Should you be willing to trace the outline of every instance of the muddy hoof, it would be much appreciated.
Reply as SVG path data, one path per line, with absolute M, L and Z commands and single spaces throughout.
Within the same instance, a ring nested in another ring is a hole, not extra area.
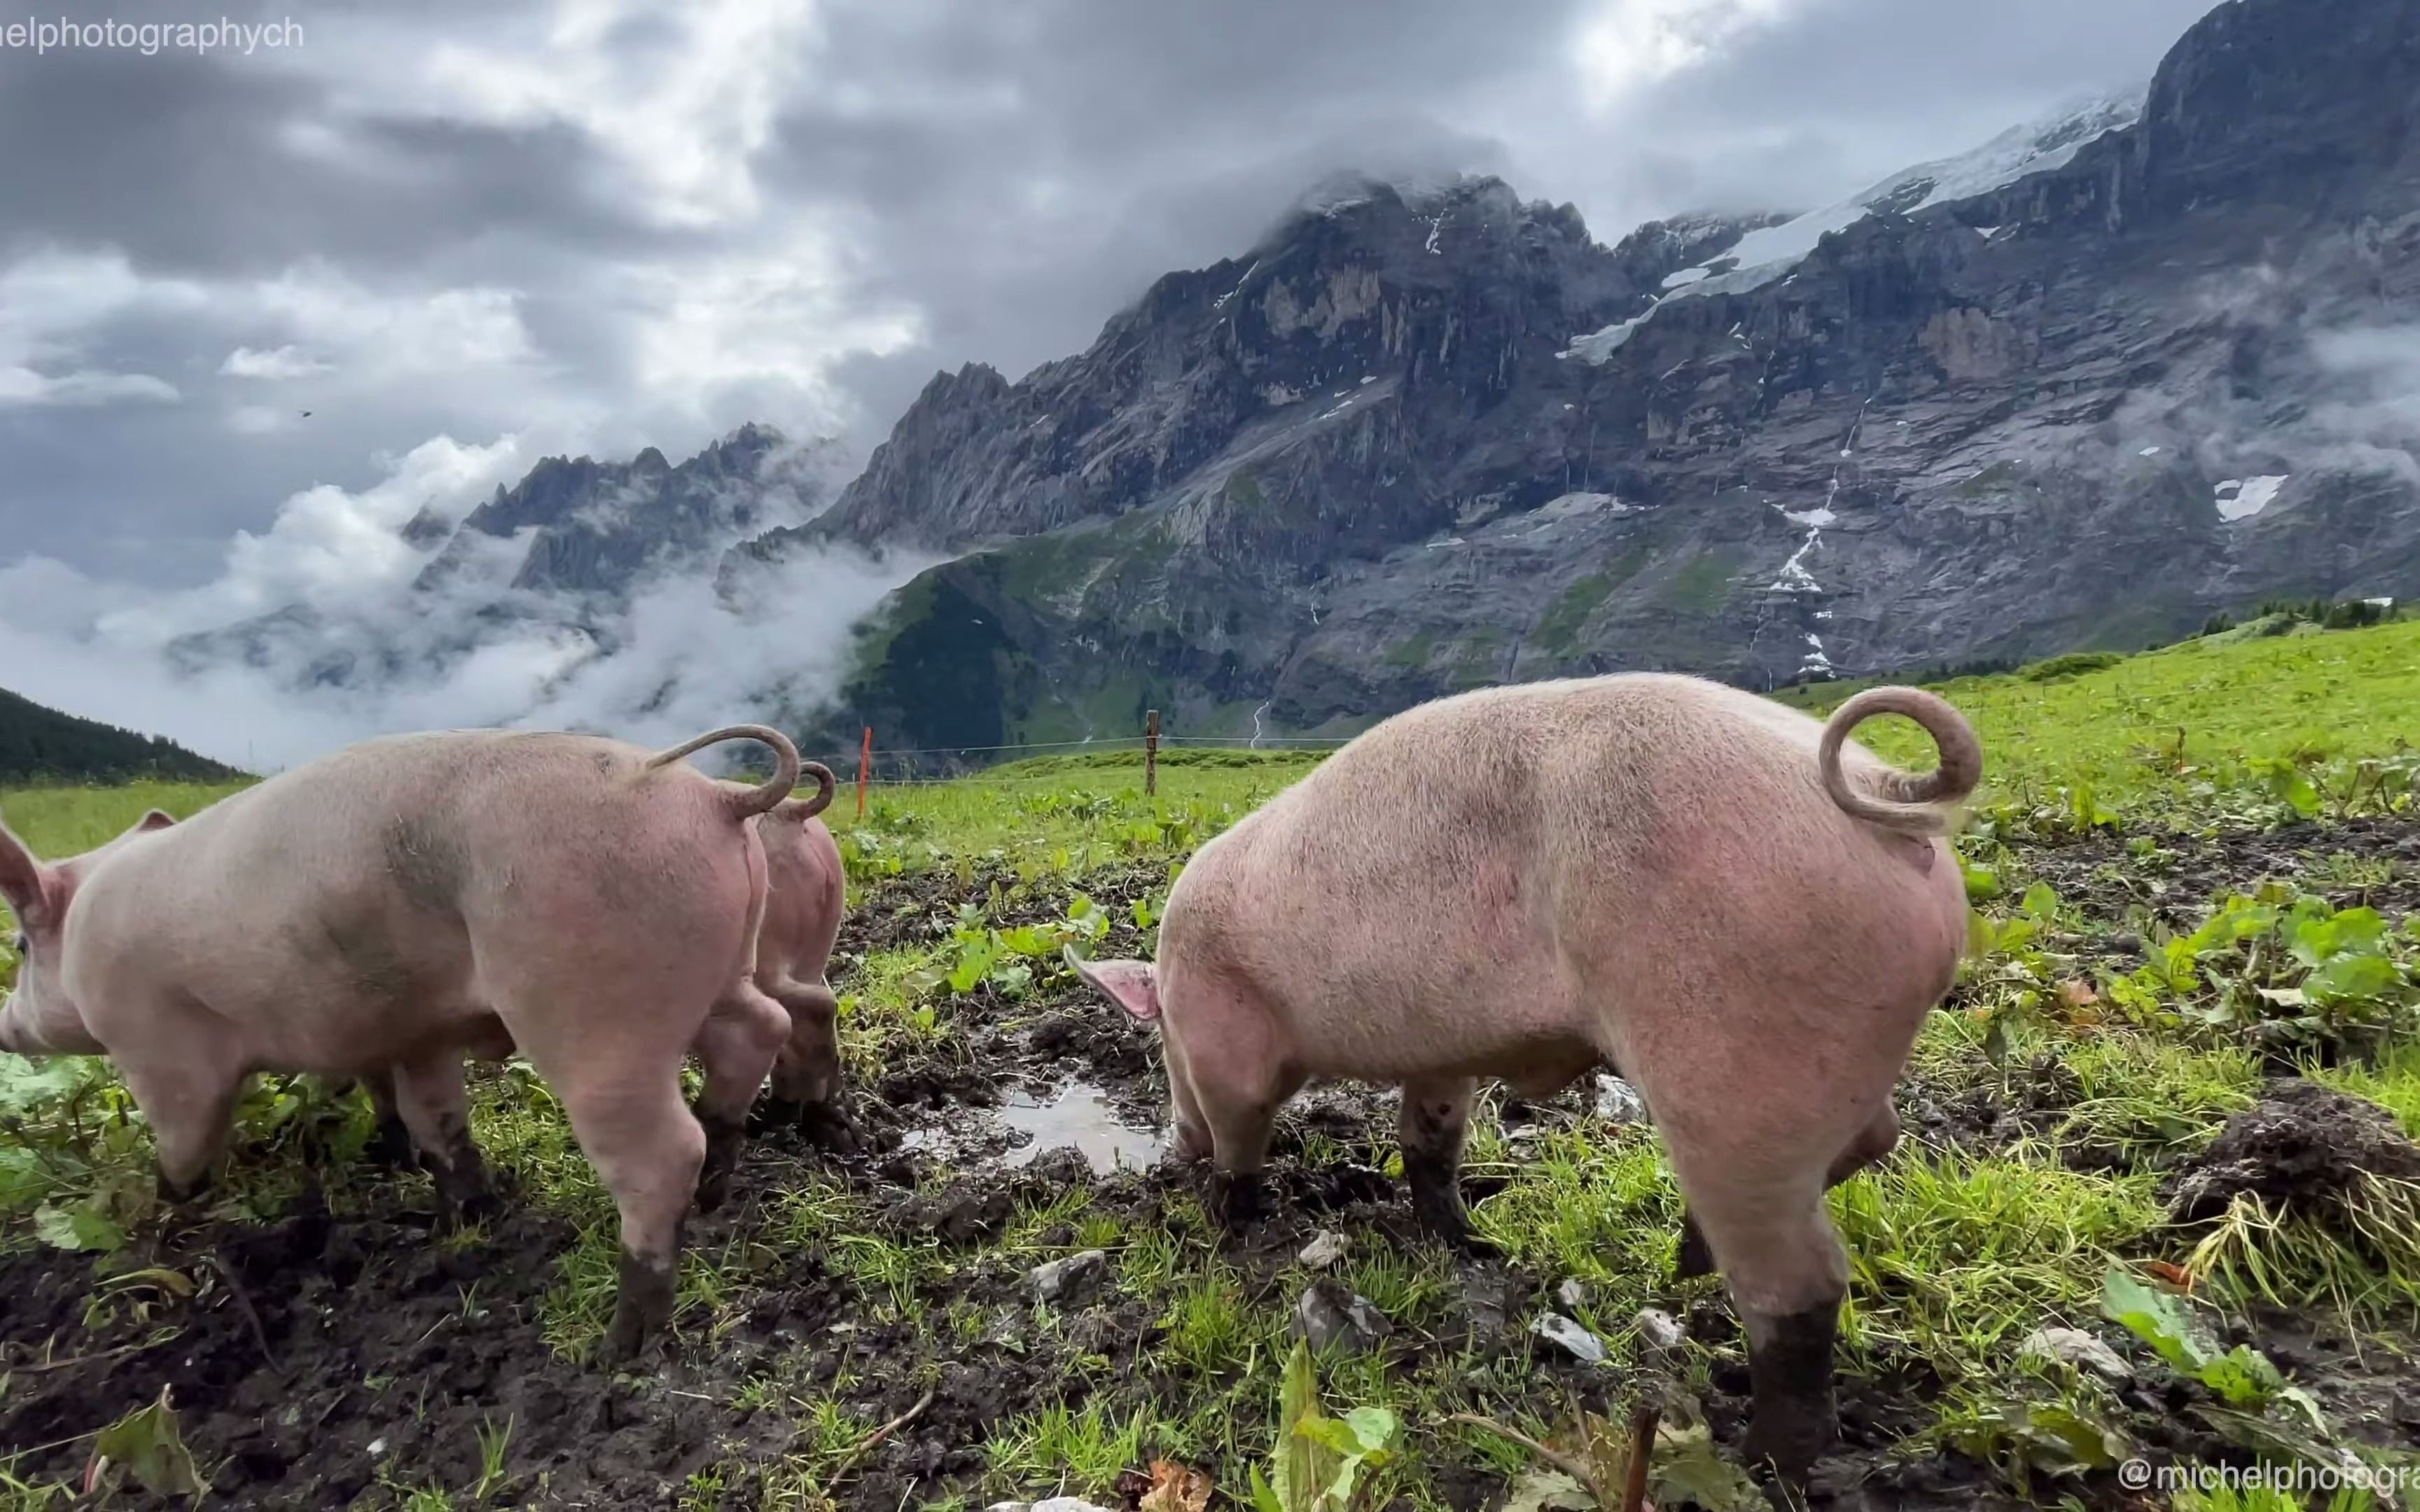
M 737 1164 L 736 1153 L 719 1156 L 717 1151 L 710 1150 L 706 1163 L 701 1170 L 695 1193 L 695 1208 L 701 1214 L 711 1214 L 720 1211 L 727 1201 L 730 1194 Z
M 675 1300 L 675 1271 L 672 1263 L 651 1261 L 626 1252 L 622 1257 L 615 1312 L 597 1352 L 597 1363 L 608 1368 L 620 1368 L 636 1361 L 644 1348 L 668 1327 Z
M 1838 1443 L 1837 1424 L 1812 1415 L 1792 1413 L 1787 1415 L 1761 1414 L 1751 1424 L 1743 1445 L 1744 1456 L 1750 1468 L 1768 1469 L 1778 1479 L 1794 1488 L 1805 1489 L 1809 1472 L 1817 1460 L 1832 1450 Z
M 1674 1280 L 1686 1280 L 1714 1273 L 1715 1266 L 1708 1245 L 1692 1214 L 1685 1214 L 1674 1268 Z
M 1213 1171 L 1207 1180 L 1207 1207 L 1215 1222 L 1230 1236 L 1241 1236 L 1259 1223 L 1264 1212 L 1263 1182 L 1260 1172 L 1231 1173 Z
M 417 1153 L 408 1130 L 399 1119 L 380 1120 L 363 1151 L 363 1160 L 375 1168 L 392 1170 L 411 1168 L 416 1163 Z
M 873 1132 L 861 1122 L 845 1101 L 836 1098 L 818 1103 L 806 1103 L 798 1108 L 791 1124 L 804 1142 L 844 1157 L 872 1152 L 880 1146 Z

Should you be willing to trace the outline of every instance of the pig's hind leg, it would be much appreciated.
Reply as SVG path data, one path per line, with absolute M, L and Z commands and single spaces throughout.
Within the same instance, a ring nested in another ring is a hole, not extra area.
M 749 1110 L 794 1028 L 790 1012 L 749 980 L 716 1005 L 701 1030 L 696 1046 L 706 1075 L 695 1111 L 706 1137 L 702 1170 L 696 1183 L 696 1205 L 702 1212 L 713 1212 L 724 1203 L 744 1141 Z
M 1863 1129 L 1835 1161 L 1826 1177 L 1826 1189 L 1835 1187 L 1885 1158 L 1896 1147 L 1902 1130 L 1896 1109 L 1885 1105 L 1878 1116 Z M 1675 1267 L 1675 1279 L 1688 1279 L 1713 1273 L 1716 1266 L 1693 1210 L 1684 1208 L 1680 1243 Z

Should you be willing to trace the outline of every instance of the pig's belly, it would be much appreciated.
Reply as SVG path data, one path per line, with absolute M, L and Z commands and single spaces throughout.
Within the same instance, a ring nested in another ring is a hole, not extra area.
M 1494 963 L 1482 970 L 1423 968 L 1417 963 L 1379 978 L 1331 982 L 1296 1009 L 1292 1044 L 1298 1062 L 1311 1074 L 1393 1082 L 1423 1077 L 1498 1077 L 1533 1096 L 1544 1096 L 1586 1072 L 1600 1057 L 1593 1017 L 1586 1012 L 1575 986 L 1550 958 Z
M 324 970 L 299 971 L 271 993 L 246 987 L 203 996 L 209 1008 L 236 1026 L 245 1044 L 247 1064 L 253 1071 L 353 1074 L 451 1044 L 472 1048 L 493 1037 L 498 1026 L 492 1011 L 468 990 L 466 982 L 427 973 L 386 978 Z

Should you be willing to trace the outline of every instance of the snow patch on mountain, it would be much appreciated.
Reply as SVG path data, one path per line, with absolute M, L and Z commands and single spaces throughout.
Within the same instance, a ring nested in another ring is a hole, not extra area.
M 1980 194 L 2065 163 L 2088 142 L 2135 123 L 2149 91 L 2148 81 L 2140 87 L 2070 102 L 2038 119 L 2010 129 L 1967 153 L 1910 167 L 1847 199 L 1776 225 L 1750 232 L 1706 265 L 1676 270 L 1663 280 L 1663 296 L 1641 315 L 1575 339 L 1562 355 L 1602 364 L 1663 304 L 1684 299 L 1751 291 L 1790 274 L 1828 235 L 1845 230 L 1873 214 L 1908 214 Z M 2003 227 L 1980 228 L 1988 239 Z

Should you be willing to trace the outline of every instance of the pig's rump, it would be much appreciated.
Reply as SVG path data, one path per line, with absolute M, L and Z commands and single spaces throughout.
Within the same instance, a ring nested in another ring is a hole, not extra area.
M 1215 997 L 1268 1025 L 1253 1025 L 1299 1072 L 1385 1081 L 1440 1075 L 1500 1075 L 1533 1095 L 1583 1071 L 1600 1053 L 1629 1072 L 1677 1062 L 1641 1087 L 1651 1099 L 1703 1078 L 1821 1075 L 1826 1054 L 1902 1055 L 1927 1003 L 1947 987 L 1964 932 L 1963 892 L 1941 842 L 1899 837 L 1845 815 L 1821 786 L 1816 721 L 1751 696 L 1675 678 L 1527 686 L 1423 706 L 1373 732 L 1197 855 L 1164 924 L 1163 952 L 1240 990 Z M 1753 1019 L 1755 1033 L 1710 1035 L 1714 1016 Z M 1879 762 L 1851 747 L 1850 770 Z M 1284 897 L 1249 896 L 1274 877 Z M 1896 1022 L 1870 1022 L 1884 1003 Z
M 140 1054 L 159 1015 L 216 1026 L 237 1043 L 243 1066 L 348 1075 L 456 1042 L 492 1041 L 498 1023 L 525 1047 L 535 1035 L 575 1047 L 590 1006 L 613 1005 L 610 1035 L 688 1038 L 706 1006 L 747 968 L 752 887 L 761 889 L 763 860 L 752 830 L 718 810 L 715 784 L 690 768 L 646 771 L 627 748 L 572 735 L 500 733 L 376 740 L 270 780 L 195 815 L 139 867 L 100 867 L 78 896 L 78 942 L 68 963 L 71 993 L 114 1055 Z M 649 1002 L 681 1024 L 650 1025 Z

